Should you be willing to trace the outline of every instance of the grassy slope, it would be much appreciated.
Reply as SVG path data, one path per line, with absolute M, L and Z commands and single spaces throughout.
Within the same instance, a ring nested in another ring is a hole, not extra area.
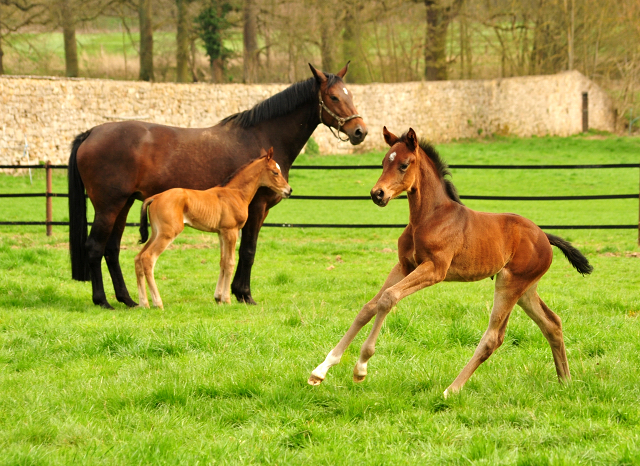
M 493 286 L 490 280 L 467 284 L 446 283 L 423 291 L 401 302 L 385 323 L 367 379 L 361 386 L 351 383 L 351 371 L 366 332 L 360 335 L 321 387 L 307 387 L 305 378 L 346 330 L 360 306 L 376 292 L 396 258 L 384 248 L 394 249 L 398 230 L 262 230 L 252 281 L 257 308 L 236 304 L 223 307 L 212 304 L 219 255 L 214 236 L 186 231 L 157 263 L 156 275 L 167 309 L 103 311 L 89 304 L 90 285 L 69 280 L 64 228 L 57 227 L 51 239 L 42 234 L 43 227 L 0 227 L 0 450 L 0 464 L 67 464 L 253 462 L 342 464 L 346 463 L 603 464 L 637 464 L 640 460 L 638 375 L 640 342 L 638 283 L 640 261 L 628 254 L 637 251 L 635 231 L 561 231 L 588 255 L 596 270 L 589 278 L 578 276 L 560 254 L 539 287 L 541 296 L 562 318 L 574 381 L 567 386 L 557 384 L 550 349 L 536 326 L 517 308 L 510 319 L 505 344 L 476 372 L 460 395 L 445 401 L 440 394 L 466 363 L 486 326 Z M 637 139 L 542 138 L 439 146 L 449 163 L 590 163 L 637 162 L 640 146 Z M 638 171 L 504 172 L 458 170 L 452 178 L 462 194 L 572 194 L 638 192 Z M 638 201 L 559 203 L 488 203 L 468 203 L 486 210 L 522 212 L 539 221 L 578 223 L 636 223 Z M 383 211 L 369 202 L 321 204 L 290 200 L 273 209 L 268 221 L 399 222 L 406 218 L 405 201 L 397 201 Z M 378 172 L 292 172 L 291 182 L 297 194 L 367 194 Z M 1 218 L 42 220 L 44 199 L 0 200 Z M 299 164 L 379 163 L 381 153 L 357 157 L 301 157 Z M 121 263 L 132 293 L 136 231 L 127 229 Z M 26 192 L 29 178 L 1 176 L 0 192 Z M 64 203 L 54 206 L 57 221 L 65 218 Z M 56 176 L 53 190 L 64 192 L 64 177 Z

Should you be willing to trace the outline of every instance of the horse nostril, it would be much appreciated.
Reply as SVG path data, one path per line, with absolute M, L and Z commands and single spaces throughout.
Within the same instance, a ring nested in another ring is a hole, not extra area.
M 358 127 L 355 131 L 354 133 L 357 138 L 361 138 L 362 136 L 362 131 L 360 127 Z
M 375 194 L 376 198 L 380 200 L 383 199 L 384 195 L 384 191 L 381 189 L 379 189 Z

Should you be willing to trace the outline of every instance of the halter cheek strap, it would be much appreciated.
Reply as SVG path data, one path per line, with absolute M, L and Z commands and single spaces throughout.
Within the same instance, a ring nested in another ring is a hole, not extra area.
M 324 124 L 328 127 L 334 136 L 339 140 L 344 142 L 349 141 L 349 138 L 343 139 L 340 136 L 340 131 L 342 126 L 347 122 L 355 118 L 362 118 L 362 116 L 358 114 L 354 114 L 348 117 L 344 118 L 340 117 L 328 108 L 325 104 L 322 98 L 320 89 L 318 93 L 319 101 L 319 112 L 320 122 Z M 322 114 L 323 110 L 327 112 L 329 115 L 335 119 L 338 125 L 337 128 L 337 135 L 334 131 L 333 127 L 323 121 Z

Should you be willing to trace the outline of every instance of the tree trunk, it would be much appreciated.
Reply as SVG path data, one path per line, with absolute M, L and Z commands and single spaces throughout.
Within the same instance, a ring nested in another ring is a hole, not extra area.
M 349 69 L 349 82 L 361 83 L 366 80 L 366 69 L 364 60 L 360 53 L 360 30 L 358 20 L 357 22 L 358 15 L 362 9 L 362 5 L 356 0 L 354 1 L 344 2 L 345 12 L 343 23 L 343 48 L 344 62 L 351 61 Z M 325 70 L 329 72 L 333 71 Z
M 61 18 L 63 33 L 65 56 L 65 75 L 68 77 L 78 77 L 79 73 L 77 49 L 75 16 L 73 10 L 73 6 L 71 5 L 69 0 L 64 0 L 61 5 Z
M 223 60 L 219 58 L 210 61 L 211 68 L 212 82 L 215 83 L 224 83 L 224 73 Z
M 448 76 L 447 74 L 446 43 L 448 27 L 452 19 L 456 16 L 464 0 L 454 0 L 450 6 L 445 7 L 439 4 L 434 0 L 425 0 L 427 25 L 426 32 L 425 61 L 425 76 L 426 80 L 446 80 Z
M 334 42 L 333 38 L 334 32 L 333 24 L 335 20 L 332 5 L 328 8 L 322 8 L 325 4 L 324 0 L 316 1 L 316 11 L 319 17 L 320 27 L 320 48 L 322 65 L 322 70 L 329 72 L 335 72 L 336 66 L 333 55 L 333 50 Z
M 140 72 L 139 79 L 145 81 L 154 81 L 153 56 L 153 32 L 151 19 L 152 13 L 152 0 L 139 0 L 139 6 L 138 10 L 139 14 L 140 32 Z
M 189 54 L 189 23 L 187 5 L 188 0 L 176 0 L 177 12 L 176 52 L 176 82 L 185 83 L 190 81 Z
M 244 0 L 244 31 L 243 35 L 244 53 L 244 62 L 243 79 L 245 83 L 255 83 L 257 80 L 258 62 L 257 49 L 257 7 L 254 0 Z

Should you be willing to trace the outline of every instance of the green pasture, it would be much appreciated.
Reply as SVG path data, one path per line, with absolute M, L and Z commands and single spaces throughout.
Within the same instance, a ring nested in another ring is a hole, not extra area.
M 217 237 L 187 229 L 158 260 L 156 276 L 166 310 L 130 308 L 115 302 L 109 278 L 104 283 L 115 312 L 90 305 L 91 284 L 70 281 L 66 227 L 54 227 L 54 235 L 46 238 L 43 227 L 0 226 L 0 464 L 382 464 L 506 464 L 511 465 L 640 464 L 640 294 L 640 259 L 636 230 L 566 230 L 553 232 L 573 241 L 594 264 L 594 274 L 585 278 L 576 273 L 558 250 L 553 265 L 538 287 L 543 300 L 561 316 L 573 382 L 558 384 L 549 346 L 537 327 L 518 307 L 511 316 L 504 345 L 477 370 L 460 394 L 445 400 L 441 395 L 471 356 L 487 324 L 494 282 L 442 283 L 403 300 L 386 320 L 365 382 L 354 385 L 350 376 L 368 325 L 320 387 L 307 386 L 307 376 L 345 332 L 359 309 L 378 289 L 395 261 L 397 229 L 364 230 L 263 228 L 252 278 L 252 294 L 259 304 L 217 306 L 213 300 L 219 257 Z M 592 135 L 567 138 L 500 139 L 439 145 L 438 149 L 451 164 L 538 164 L 639 163 L 640 139 Z M 638 194 L 639 169 L 602 170 L 513 171 L 453 170 L 453 180 L 461 194 L 529 195 Z M 544 224 L 635 224 L 638 220 L 638 200 L 523 202 L 467 201 L 473 209 L 518 212 Z M 396 200 L 383 210 L 369 201 L 307 201 L 285 200 L 270 212 L 267 222 L 308 223 L 406 223 L 406 200 Z M 293 194 L 366 195 L 379 175 L 377 170 L 339 171 L 291 171 Z M 0 220 L 44 220 L 44 198 L 0 199 Z M 132 259 L 140 248 L 136 228 L 126 230 L 120 259 L 131 294 L 137 299 Z M 31 186 L 28 176 L 0 175 L 0 192 L 44 192 L 44 172 L 37 171 Z M 295 164 L 378 164 L 383 153 L 350 156 L 301 156 Z M 67 220 L 66 199 L 54 199 L 54 221 Z M 54 192 L 67 192 L 64 173 L 55 173 Z M 140 203 L 135 203 L 129 221 L 137 221 Z

